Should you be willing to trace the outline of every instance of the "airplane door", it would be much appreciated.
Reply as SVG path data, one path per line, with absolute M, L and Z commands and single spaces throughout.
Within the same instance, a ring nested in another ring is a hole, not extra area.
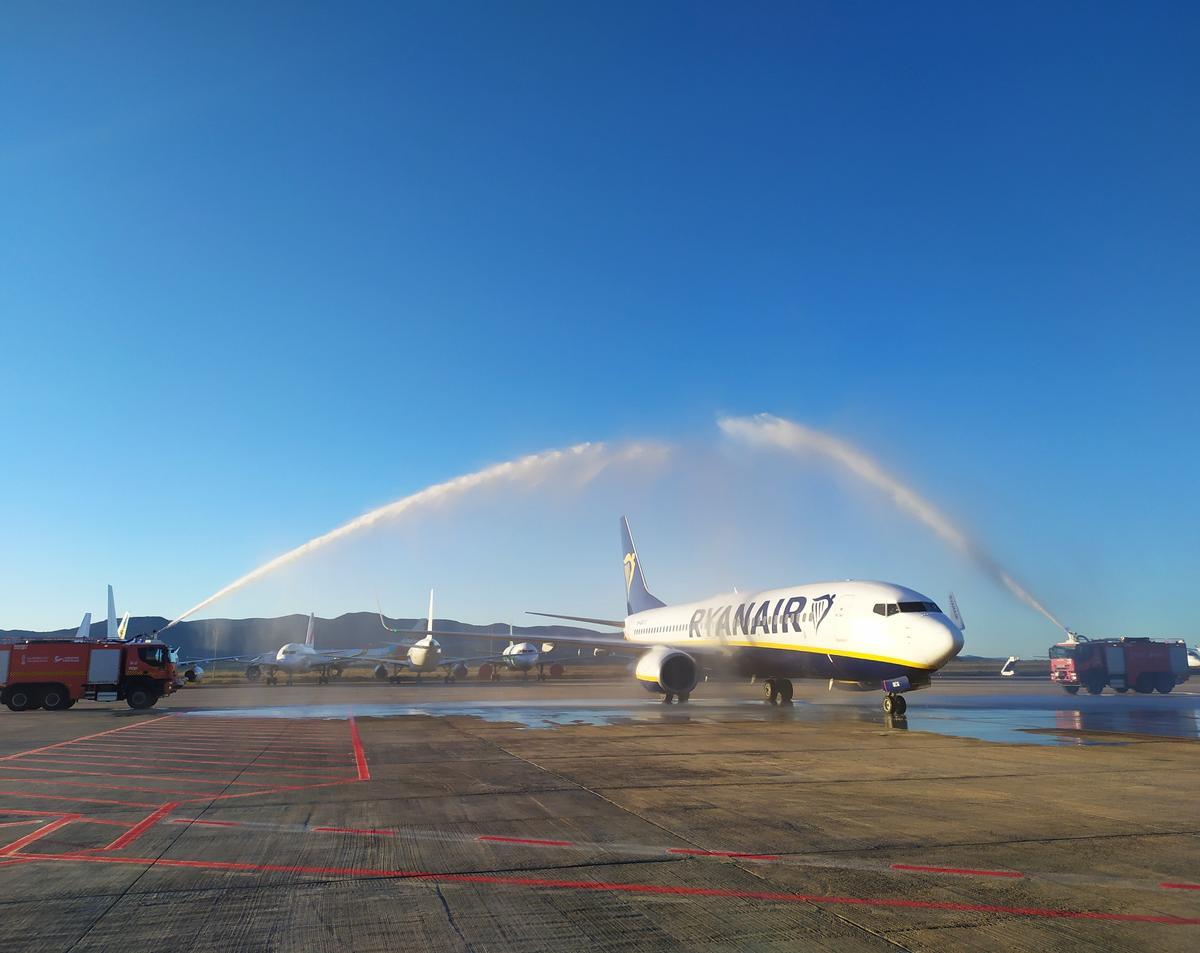
M 834 602 L 833 615 L 835 623 L 833 627 L 834 642 L 840 644 L 847 642 L 850 636 L 850 631 L 852 627 L 855 608 L 855 597 L 851 595 L 839 595 Z

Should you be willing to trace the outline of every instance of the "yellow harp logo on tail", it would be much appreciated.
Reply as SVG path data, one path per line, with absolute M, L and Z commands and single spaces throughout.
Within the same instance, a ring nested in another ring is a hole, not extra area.
M 627 593 L 629 592 L 636 566 L 637 558 L 635 553 L 631 552 L 624 556 L 624 569 Z

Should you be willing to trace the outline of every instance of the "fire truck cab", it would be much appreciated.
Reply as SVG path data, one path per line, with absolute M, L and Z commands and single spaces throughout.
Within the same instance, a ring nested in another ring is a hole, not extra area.
M 175 666 L 168 646 L 160 642 L 96 642 L 61 640 L 38 640 L 0 646 L 0 702 L 14 712 L 32 709 L 66 710 L 83 698 L 99 701 L 125 700 L 132 709 L 150 708 L 163 696 L 175 692 Z

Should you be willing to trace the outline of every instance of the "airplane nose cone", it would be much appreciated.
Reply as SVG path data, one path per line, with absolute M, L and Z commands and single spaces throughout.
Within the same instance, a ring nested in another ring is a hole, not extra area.
M 935 668 L 940 668 L 960 653 L 965 644 L 962 631 L 955 625 L 948 620 L 929 619 L 930 624 L 928 636 L 928 641 L 931 651 L 931 661 Z

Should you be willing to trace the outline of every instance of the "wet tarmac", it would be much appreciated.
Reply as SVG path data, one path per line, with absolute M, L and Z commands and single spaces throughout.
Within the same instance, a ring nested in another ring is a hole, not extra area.
M 791 709 L 766 706 L 749 685 L 705 685 L 688 705 L 663 706 L 623 681 L 376 685 L 199 686 L 144 714 L 116 705 L 80 705 L 67 712 L 0 713 L 0 942 L 6 950 L 71 951 L 396 950 L 506 951 L 745 950 L 1189 950 L 1200 938 L 1200 744 L 1196 740 L 1197 696 L 1069 698 L 1039 685 L 963 679 L 911 697 L 907 719 L 887 719 L 874 695 L 844 695 L 806 684 Z
M 831 727 L 843 723 L 875 725 L 892 730 L 924 731 L 994 742 L 1048 745 L 1125 744 L 1120 735 L 1200 739 L 1200 693 L 1179 691 L 1170 695 L 1134 695 L 1070 696 L 1051 686 L 1014 683 L 996 679 L 960 679 L 911 696 L 906 716 L 892 717 L 879 710 L 877 693 L 845 695 L 800 686 L 794 706 L 773 707 L 754 697 L 753 687 L 718 686 L 719 698 L 705 697 L 703 685 L 686 705 L 664 705 L 653 696 L 630 691 L 627 682 L 589 684 L 588 698 L 480 698 L 492 686 L 442 686 L 426 685 L 394 688 L 397 701 L 356 701 L 349 685 L 342 702 L 205 709 L 192 713 L 201 717 L 310 718 L 458 716 L 537 729 L 558 726 L 705 723 L 736 721 L 779 723 L 791 721 Z M 525 695 L 558 694 L 557 686 L 535 686 Z

